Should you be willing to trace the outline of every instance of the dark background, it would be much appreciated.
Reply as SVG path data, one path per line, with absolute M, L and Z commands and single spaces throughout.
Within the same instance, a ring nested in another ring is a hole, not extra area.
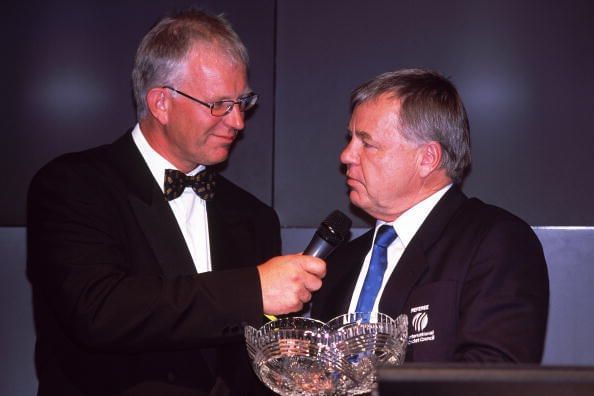
M 12 2 L 5 6 L 2 30 L 2 134 L 0 164 L 4 188 L 0 198 L 0 226 L 24 226 L 26 190 L 32 174 L 50 159 L 62 153 L 113 141 L 135 123 L 131 92 L 130 75 L 135 50 L 142 36 L 164 13 L 193 4 L 227 15 L 251 53 L 251 86 L 262 98 L 224 171 L 227 176 L 277 209 L 284 227 L 315 227 L 332 209 L 350 210 L 337 156 L 345 144 L 349 93 L 354 87 L 380 73 L 405 67 L 435 68 L 451 78 L 460 91 L 470 116 L 473 150 L 473 169 L 463 188 L 469 194 L 510 210 L 534 225 L 594 225 L 593 195 L 594 97 L 594 2 L 589 0 L 553 1 L 495 1 L 350 1 L 282 0 L 154 1 L 124 0 L 112 3 L 86 0 Z M 355 215 L 355 226 L 366 224 Z

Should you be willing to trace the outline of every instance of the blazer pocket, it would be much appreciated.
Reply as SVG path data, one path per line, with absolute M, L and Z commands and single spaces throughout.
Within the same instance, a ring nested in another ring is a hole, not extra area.
M 457 297 L 458 281 L 440 281 L 423 285 L 413 289 L 408 299 L 403 312 L 408 316 L 409 326 L 409 344 L 412 360 L 417 361 L 426 361 L 447 359 L 452 352 L 455 339 L 455 331 L 458 319 L 458 304 Z

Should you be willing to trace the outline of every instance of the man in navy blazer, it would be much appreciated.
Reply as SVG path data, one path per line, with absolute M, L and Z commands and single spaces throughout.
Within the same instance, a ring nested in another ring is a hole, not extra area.
M 341 154 L 340 160 L 345 166 L 350 201 L 376 219 L 376 226 L 364 235 L 337 249 L 327 260 L 327 274 L 322 289 L 313 296 L 312 317 L 326 321 L 337 315 L 356 311 L 359 298 L 368 287 L 366 280 L 368 269 L 375 265 L 371 259 L 372 245 L 379 226 L 394 227 L 397 237 L 387 248 L 387 263 L 372 309 L 391 316 L 408 315 L 409 333 L 406 361 L 419 362 L 541 362 L 548 312 L 548 275 L 541 245 L 532 230 L 524 221 L 504 210 L 464 196 L 459 186 L 470 163 L 470 140 L 468 119 L 461 99 L 450 81 L 434 71 L 410 69 L 382 74 L 356 89 L 351 97 L 350 141 Z
M 132 77 L 139 123 L 115 143 L 57 158 L 40 170 L 31 183 L 28 207 L 28 274 L 32 285 L 37 336 L 36 361 L 40 395 L 235 395 L 260 394 L 264 389 L 250 368 L 243 340 L 244 324 L 261 325 L 264 314 L 282 314 L 297 311 L 321 285 L 326 263 L 316 258 L 299 255 L 276 257 L 280 252 L 280 229 L 275 211 L 212 170 L 212 166 L 226 160 L 232 143 L 244 125 L 244 115 L 258 100 L 247 84 L 247 51 L 226 20 L 193 9 L 162 20 L 143 38 L 137 53 Z

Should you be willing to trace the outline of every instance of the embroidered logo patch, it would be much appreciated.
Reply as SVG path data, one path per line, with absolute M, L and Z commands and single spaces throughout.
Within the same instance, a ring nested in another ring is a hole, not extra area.
M 415 314 L 412 320 L 412 325 L 415 331 L 416 332 L 420 332 L 424 330 L 427 326 L 428 322 L 428 316 L 426 312 L 420 312 Z
M 435 340 L 435 330 L 431 330 L 425 331 L 427 327 L 430 323 L 429 310 L 430 309 L 429 305 L 421 305 L 423 306 L 412 307 L 410 313 L 412 317 L 411 323 L 412 327 L 412 331 L 409 337 L 408 343 L 413 344 L 431 341 Z

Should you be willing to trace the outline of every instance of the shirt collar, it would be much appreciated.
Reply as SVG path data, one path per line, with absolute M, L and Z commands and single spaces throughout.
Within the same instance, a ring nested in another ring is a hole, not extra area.
M 448 185 L 439 190 L 406 211 L 401 215 L 392 223 L 387 223 L 377 219 L 375 228 L 374 237 L 379 227 L 384 224 L 389 224 L 393 226 L 405 249 L 433 208 L 448 190 L 453 185 L 448 183 Z
M 178 169 L 151 147 L 141 130 L 138 122 L 132 130 L 132 137 L 134 142 L 139 150 L 157 183 L 160 187 L 163 192 L 164 190 L 165 169 Z M 191 171 L 186 174 L 192 176 L 194 176 L 206 167 L 203 165 L 199 165 Z

